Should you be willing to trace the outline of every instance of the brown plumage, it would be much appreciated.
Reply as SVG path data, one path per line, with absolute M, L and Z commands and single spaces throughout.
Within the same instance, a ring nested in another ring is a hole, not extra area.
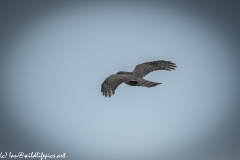
M 106 97 L 111 97 L 111 95 L 114 95 L 116 88 L 122 83 L 124 83 L 131 86 L 137 86 L 148 87 L 148 88 L 156 86 L 160 84 L 162 83 L 160 83 L 152 82 L 144 79 L 143 77 L 144 77 L 149 73 L 153 71 L 160 70 L 166 70 L 168 71 L 175 70 L 176 64 L 170 61 L 158 60 L 160 61 L 145 62 L 147 63 L 138 64 L 132 72 L 120 71 L 115 74 L 111 75 L 105 79 L 106 80 L 102 83 L 101 90 L 102 94 Z

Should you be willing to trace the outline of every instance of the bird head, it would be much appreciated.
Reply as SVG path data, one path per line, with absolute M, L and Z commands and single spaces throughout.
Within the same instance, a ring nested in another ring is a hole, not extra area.
M 124 71 L 120 71 L 115 74 L 126 74 L 126 72 Z

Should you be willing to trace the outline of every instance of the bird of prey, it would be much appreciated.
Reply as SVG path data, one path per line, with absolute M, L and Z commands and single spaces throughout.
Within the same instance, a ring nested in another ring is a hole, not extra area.
M 131 86 L 137 86 L 148 87 L 148 88 L 156 86 L 160 84 L 162 83 L 160 83 L 152 82 L 144 79 L 143 77 L 144 77 L 149 73 L 153 71 L 162 70 L 166 70 L 168 71 L 175 70 L 176 64 L 170 61 L 159 60 L 157 61 L 148 62 L 136 65 L 135 69 L 132 72 L 120 71 L 115 74 L 110 75 L 110 76 L 105 79 L 101 86 L 101 91 L 103 95 L 103 96 L 108 97 L 108 96 L 111 97 L 111 95 L 114 95 L 116 88 L 122 83 L 124 83 Z

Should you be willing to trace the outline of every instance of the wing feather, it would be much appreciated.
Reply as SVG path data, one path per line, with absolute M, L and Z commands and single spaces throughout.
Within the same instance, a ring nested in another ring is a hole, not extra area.
M 143 77 L 147 75 L 149 73 L 153 71 L 160 70 L 166 70 L 168 71 L 175 70 L 176 66 L 177 67 L 175 63 L 173 63 L 170 61 L 158 60 L 160 61 L 145 62 L 147 63 L 138 64 L 133 71 L 133 72 L 136 77 Z
M 110 97 L 115 94 L 115 91 L 117 88 L 121 83 L 133 80 L 130 76 L 124 75 L 114 74 L 110 76 L 105 79 L 101 86 L 101 91 L 104 96 L 107 97 L 109 96 Z

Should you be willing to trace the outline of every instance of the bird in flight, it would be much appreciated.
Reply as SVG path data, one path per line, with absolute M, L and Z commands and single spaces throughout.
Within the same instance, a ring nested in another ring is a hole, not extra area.
M 131 86 L 137 86 L 148 87 L 148 88 L 156 86 L 162 83 L 153 82 L 146 80 L 142 77 L 144 77 L 149 73 L 153 71 L 162 70 L 166 70 L 168 71 L 175 70 L 176 64 L 170 61 L 159 60 L 157 61 L 148 62 L 136 65 L 135 69 L 132 72 L 120 71 L 115 74 L 110 75 L 110 76 L 105 79 L 101 86 L 101 91 L 104 97 L 111 97 L 111 95 L 114 95 L 115 91 L 120 84 L 124 83 Z

